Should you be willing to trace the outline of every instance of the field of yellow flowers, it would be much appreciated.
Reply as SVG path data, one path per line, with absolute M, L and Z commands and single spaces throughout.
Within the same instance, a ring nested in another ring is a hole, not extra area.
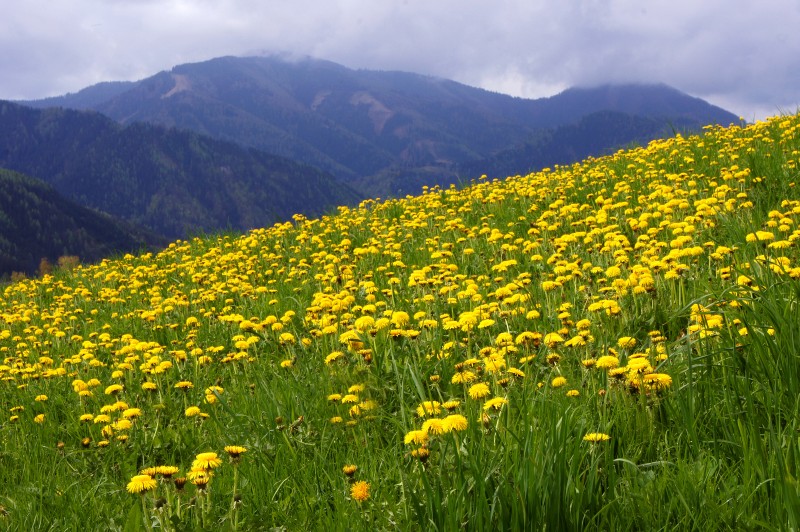
M 0 303 L 0 524 L 12 530 L 167 530 L 588 529 L 797 529 L 800 525 L 800 253 L 800 114 L 677 137 L 574 165 L 501 180 L 482 179 L 463 189 L 428 190 L 422 196 L 364 203 L 315 220 L 303 218 L 250 233 L 176 241 L 161 253 L 127 256 L 4 286 Z

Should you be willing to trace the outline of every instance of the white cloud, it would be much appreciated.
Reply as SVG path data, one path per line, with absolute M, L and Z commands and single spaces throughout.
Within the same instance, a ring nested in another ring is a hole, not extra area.
M 284 51 L 327 59 L 355 68 L 406 70 L 440 76 L 519 96 L 536 97 L 551 94 L 571 85 L 630 81 L 663 82 L 718 103 L 746 116 L 763 116 L 764 108 L 795 108 L 800 101 L 800 4 L 797 0 L 767 0 L 759 2 L 664 0 L 568 0 L 557 3 L 540 0 L 501 0 L 483 3 L 448 0 L 339 0 L 59 0 L 28 0 L 6 7 L 0 25 L 0 98 L 34 98 L 74 91 L 102 80 L 138 79 L 182 63 L 257 50 Z

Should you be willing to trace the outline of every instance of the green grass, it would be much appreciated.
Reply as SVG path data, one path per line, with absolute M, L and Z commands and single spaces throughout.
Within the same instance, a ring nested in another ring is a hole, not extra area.
M 800 528 L 800 489 L 797 482 L 800 447 L 800 267 L 796 244 L 800 234 L 800 195 L 795 187 L 800 163 L 800 117 L 793 115 L 743 128 L 712 128 L 702 137 L 668 139 L 607 157 L 524 177 L 429 192 L 420 197 L 364 204 L 317 220 L 303 219 L 242 235 L 222 235 L 175 243 L 161 254 L 125 257 L 6 286 L 0 304 L 0 409 L 0 522 L 10 530 L 136 529 L 191 530 L 496 530 L 500 529 L 785 530 Z M 169 478 L 142 495 L 127 492 L 128 483 L 145 468 L 171 464 L 187 477 L 198 453 L 216 452 L 222 460 L 204 491 L 188 481 L 180 492 Z M 223 450 L 229 444 L 247 447 L 237 464 Z M 141 409 L 126 428 L 124 418 L 131 407 Z M 369 483 L 368 497 L 353 488 L 360 480 Z M 586 441 L 592 432 L 608 435 L 607 441 Z M 347 464 L 358 466 L 351 478 L 341 470 Z M 112 383 L 124 385 L 116 394 L 105 393 Z

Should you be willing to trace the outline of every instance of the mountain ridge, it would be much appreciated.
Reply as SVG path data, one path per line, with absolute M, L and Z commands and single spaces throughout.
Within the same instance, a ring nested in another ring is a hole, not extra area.
M 212 232 L 229 229 L 242 231 L 288 220 L 295 214 L 319 215 L 338 206 L 358 202 L 359 195 L 324 172 L 289 160 L 194 133 L 139 122 L 124 126 L 97 112 L 52 108 L 40 110 L 0 101 L 0 166 L 41 179 L 72 200 L 173 238 L 180 238 L 195 232 Z
M 601 111 L 614 111 L 659 120 L 665 125 L 679 118 L 689 130 L 698 130 L 709 122 L 725 125 L 739 120 L 735 115 L 664 84 L 605 85 L 592 88 L 573 88 L 548 98 L 524 99 L 473 87 L 450 80 L 406 72 L 353 69 L 328 61 L 310 58 L 288 61 L 277 56 L 222 57 L 200 62 L 182 64 L 129 85 L 91 87 L 72 96 L 44 101 L 37 105 L 85 105 L 122 123 L 141 121 L 190 130 L 296 160 L 325 170 L 344 182 L 382 181 L 391 173 L 402 186 L 403 177 L 428 173 L 444 184 L 458 181 L 458 167 L 483 160 L 538 138 L 543 131 L 577 123 L 585 115 Z
M 114 254 L 155 249 L 167 245 L 166 239 L 117 220 L 106 214 L 85 207 L 65 198 L 49 185 L 42 181 L 20 173 L 0 168 L 0 275 L 6 275 L 16 272 L 31 274 L 35 272 L 42 258 L 54 264 L 61 256 L 76 256 L 82 261 L 93 262 Z

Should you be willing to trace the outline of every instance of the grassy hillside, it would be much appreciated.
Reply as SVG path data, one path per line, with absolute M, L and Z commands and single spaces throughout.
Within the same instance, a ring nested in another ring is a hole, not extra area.
M 6 286 L 2 299 L 0 405 L 5 413 L 0 425 L 0 520 L 13 529 L 123 528 L 288 530 L 464 529 L 797 529 L 800 525 L 798 471 L 800 418 L 800 264 L 798 255 L 800 115 L 739 127 L 709 129 L 703 136 L 655 141 L 647 147 L 525 176 L 380 203 L 369 201 L 321 219 L 303 219 L 236 236 L 175 242 L 163 251 Z

